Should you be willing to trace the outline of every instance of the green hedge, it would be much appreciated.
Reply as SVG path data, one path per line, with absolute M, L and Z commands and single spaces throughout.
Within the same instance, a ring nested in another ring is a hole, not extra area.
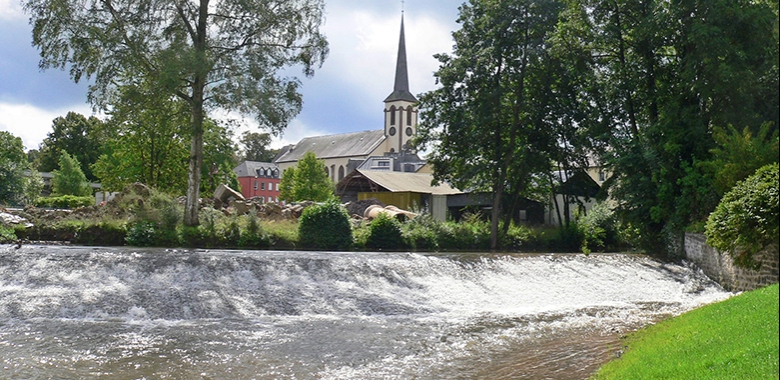
M 352 230 L 347 213 L 342 205 L 333 201 L 311 206 L 304 210 L 299 221 L 299 235 L 300 243 L 303 248 L 318 249 L 326 249 L 345 250 L 350 248 L 353 244 Z
M 367 248 L 391 250 L 405 248 L 406 244 L 402 235 L 401 226 L 397 220 L 384 213 L 380 213 L 369 225 L 369 234 L 366 243 Z
M 708 244 L 722 251 L 727 252 L 734 258 L 736 264 L 745 267 L 755 267 L 757 263 L 753 260 L 753 256 L 770 243 L 778 243 L 779 224 L 778 219 L 780 215 L 779 208 L 779 167 L 777 162 L 760 168 L 751 176 L 735 185 L 723 198 L 715 210 L 709 217 L 705 229 Z

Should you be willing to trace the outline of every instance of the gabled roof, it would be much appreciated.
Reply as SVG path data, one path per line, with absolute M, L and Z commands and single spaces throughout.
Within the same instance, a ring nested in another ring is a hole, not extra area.
M 445 183 L 440 184 L 435 186 L 431 185 L 433 178 L 432 174 L 422 173 L 413 173 L 365 170 L 357 169 L 344 178 L 338 185 L 339 188 L 347 186 L 349 182 L 358 181 L 368 181 L 377 186 L 382 190 L 393 192 L 409 192 L 429 194 L 444 195 L 461 194 L 462 192 Z
M 292 162 L 300 160 L 306 152 L 313 152 L 319 159 L 343 157 L 366 156 L 370 155 L 385 139 L 384 130 L 367 131 L 305 138 L 291 148 L 284 154 L 276 160 L 277 163 L 286 162 Z
M 265 169 L 267 168 L 274 169 L 278 170 L 278 166 L 273 163 L 265 162 L 248 161 L 244 161 L 235 168 L 233 170 L 237 177 L 245 177 L 250 176 L 252 177 L 257 176 L 257 170 L 261 168 Z

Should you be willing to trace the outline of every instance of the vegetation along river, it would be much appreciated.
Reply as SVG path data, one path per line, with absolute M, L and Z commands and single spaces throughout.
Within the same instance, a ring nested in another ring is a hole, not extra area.
M 583 379 L 620 351 L 620 335 L 660 319 L 731 296 L 694 269 L 637 255 L 425 255 L 410 253 L 359 253 L 183 250 L 32 246 L 0 246 L 0 378 L 35 378 L 279 379 Z

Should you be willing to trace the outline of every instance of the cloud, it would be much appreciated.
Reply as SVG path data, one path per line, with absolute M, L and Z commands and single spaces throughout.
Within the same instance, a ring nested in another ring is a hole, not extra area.
M 52 110 L 44 109 L 28 104 L 0 103 L 0 130 L 7 131 L 17 137 L 21 137 L 26 149 L 37 149 L 48 133 L 52 131 L 52 120 L 58 117 L 64 116 L 71 111 L 80 113 L 84 115 L 92 115 L 91 108 L 86 104 L 76 104 L 58 109 Z
M 25 18 L 20 2 L 17 0 L 0 0 L 0 20 L 6 21 L 11 20 L 16 20 Z

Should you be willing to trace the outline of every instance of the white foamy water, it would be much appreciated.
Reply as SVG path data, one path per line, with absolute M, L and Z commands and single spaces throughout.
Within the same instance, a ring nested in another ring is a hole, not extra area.
M 692 269 L 635 255 L 534 255 L 512 256 L 472 255 L 445 256 L 404 253 L 366 253 L 136 250 L 116 248 L 59 247 L 2 248 L 0 252 L 0 378 L 93 378 L 334 379 L 422 379 L 527 378 L 576 379 L 586 377 L 619 349 L 618 337 L 627 331 L 732 295 Z

